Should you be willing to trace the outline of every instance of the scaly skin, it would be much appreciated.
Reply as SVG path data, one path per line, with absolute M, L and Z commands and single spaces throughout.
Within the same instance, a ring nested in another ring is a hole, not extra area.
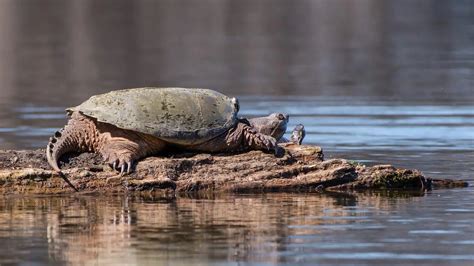
M 156 137 L 150 135 L 128 130 L 118 128 L 110 124 L 99 122 L 92 118 L 88 117 L 74 111 L 67 125 L 62 130 L 55 133 L 48 144 L 47 149 L 47 158 L 49 163 L 56 171 L 61 172 L 57 162 L 62 155 L 69 152 L 95 152 L 101 154 L 105 162 L 111 165 L 122 173 L 129 173 L 134 162 L 147 156 L 159 153 L 167 147 L 188 150 L 210 152 L 227 152 L 247 150 L 276 150 L 278 147 L 276 143 L 276 139 L 270 136 L 259 133 L 256 128 L 252 126 L 248 120 L 244 119 L 239 120 L 236 126 L 223 134 L 202 144 L 190 146 L 181 146 L 174 144 L 170 144 Z M 281 137 L 280 132 L 286 130 L 287 116 L 276 116 L 273 114 L 268 117 L 259 119 L 261 121 L 272 120 L 281 118 L 278 123 L 267 123 L 279 129 L 272 128 L 269 132 L 279 132 L 277 136 Z M 266 126 L 261 130 L 267 130 Z M 254 121 L 253 124 L 259 124 Z
M 221 135 L 207 142 L 198 145 L 186 146 L 180 148 L 187 150 L 207 152 L 230 152 L 250 150 L 265 150 L 269 151 L 277 149 L 277 141 L 272 137 L 260 133 L 254 128 L 250 126 L 247 120 L 241 119 L 239 123 L 224 134 Z
M 121 129 L 109 124 L 99 122 L 78 113 L 73 113 L 67 125 L 61 130 L 55 133 L 54 137 L 51 138 L 47 148 L 47 156 L 49 164 L 57 171 L 61 171 L 56 161 L 64 154 L 71 152 L 97 152 L 101 154 L 105 162 L 113 166 L 114 168 L 119 167 L 123 173 L 126 169 L 129 173 L 133 162 L 141 158 L 159 151 L 165 146 L 165 142 L 152 136 L 128 130 Z
M 100 140 L 99 133 L 96 129 L 95 123 L 83 116 L 76 114 L 72 114 L 71 118 L 66 126 L 62 129 L 58 131 L 51 137 L 47 147 L 46 155 L 47 155 L 48 162 L 55 171 L 61 171 L 57 163 L 57 159 L 63 154 L 71 152 L 95 152 L 100 145 Z

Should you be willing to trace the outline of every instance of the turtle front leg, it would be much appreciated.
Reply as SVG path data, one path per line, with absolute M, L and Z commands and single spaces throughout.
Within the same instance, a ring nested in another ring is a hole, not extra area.
M 236 127 L 230 130 L 227 135 L 225 140 L 227 145 L 230 150 L 261 150 L 272 151 L 276 153 L 278 151 L 278 147 L 276 139 L 270 136 L 259 133 L 255 128 L 247 124 L 248 123 L 239 122 Z

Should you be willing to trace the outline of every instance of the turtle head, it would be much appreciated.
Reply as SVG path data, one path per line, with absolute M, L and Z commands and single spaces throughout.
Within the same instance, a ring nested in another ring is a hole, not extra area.
M 248 120 L 253 127 L 260 133 L 271 136 L 278 140 L 284 135 L 286 131 L 289 118 L 289 114 L 279 113 L 273 113 L 265 117 L 261 117 L 253 118 Z

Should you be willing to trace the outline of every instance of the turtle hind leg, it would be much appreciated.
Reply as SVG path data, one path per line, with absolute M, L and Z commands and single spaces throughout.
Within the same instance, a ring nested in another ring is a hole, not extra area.
M 118 170 L 122 174 L 130 173 L 135 162 L 144 157 L 157 153 L 165 147 L 166 143 L 163 141 L 153 136 L 128 130 L 120 129 L 114 126 L 106 124 L 99 124 L 98 126 L 100 131 L 104 133 L 101 134 L 102 144 L 98 151 L 102 156 L 105 163 L 110 165 L 114 170 Z
M 117 138 L 110 138 L 99 151 L 103 158 L 105 163 L 109 164 L 114 170 L 120 170 L 120 174 L 130 173 L 132 169 L 134 161 L 135 161 L 141 158 L 140 145 L 135 141 L 124 138 L 125 139 Z

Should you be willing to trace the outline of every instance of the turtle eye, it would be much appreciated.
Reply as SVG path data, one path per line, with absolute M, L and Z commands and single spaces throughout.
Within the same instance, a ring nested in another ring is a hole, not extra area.
M 279 120 L 285 120 L 285 116 L 284 115 L 280 113 L 281 114 L 277 114 L 279 115 L 277 116 Z

